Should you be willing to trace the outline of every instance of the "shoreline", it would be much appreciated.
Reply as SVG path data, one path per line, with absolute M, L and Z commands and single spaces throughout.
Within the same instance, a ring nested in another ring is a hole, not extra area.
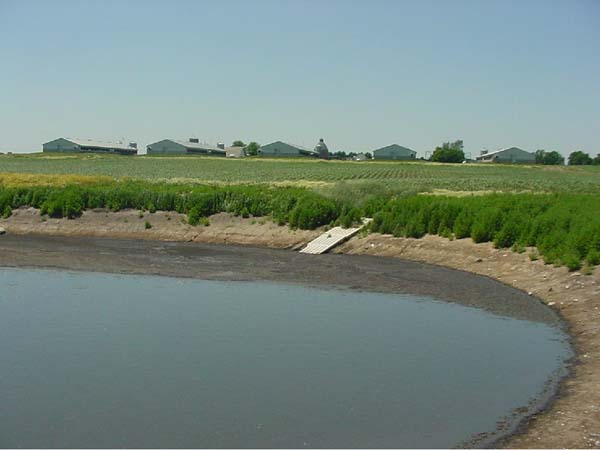
M 194 272 L 194 277 L 212 279 L 264 280 L 269 275 L 284 283 L 291 280 L 284 269 L 290 264 L 294 267 L 302 266 L 291 281 L 318 287 L 357 289 L 368 280 L 371 288 L 379 292 L 411 292 L 482 308 L 494 313 L 522 319 L 565 322 L 575 353 L 568 376 L 561 381 L 557 391 L 540 405 L 542 411 L 522 413 L 516 426 L 502 437 L 485 436 L 483 441 L 471 441 L 470 445 L 491 445 L 511 447 L 568 447 L 591 448 L 600 446 L 600 365 L 597 360 L 600 323 L 600 270 L 588 276 L 530 261 L 526 255 L 495 249 L 489 244 L 475 244 L 467 240 L 452 241 L 432 235 L 418 240 L 378 235 L 358 236 L 336 248 L 332 254 L 315 256 L 280 250 L 268 250 L 264 248 L 296 248 L 320 231 L 297 233 L 270 223 L 219 215 L 208 227 L 191 227 L 182 223 L 175 217 L 164 223 L 165 213 L 147 214 L 158 225 L 147 233 L 136 230 L 145 221 L 140 219 L 132 224 L 124 221 L 124 217 L 136 217 L 137 212 L 114 213 L 86 212 L 88 220 L 100 220 L 104 226 L 89 229 L 89 223 L 63 219 L 35 220 L 35 211 L 19 210 L 15 216 L 0 222 L 9 234 L 0 237 L 0 265 L 16 266 L 31 265 L 22 262 L 29 260 L 33 267 L 82 270 L 89 266 L 83 253 L 92 253 L 86 258 L 96 264 L 108 263 L 106 243 L 113 241 L 117 259 L 111 259 L 111 268 L 121 265 L 118 273 L 137 273 L 135 267 L 143 267 L 146 274 L 177 276 L 174 269 L 165 270 L 152 264 L 144 266 L 144 255 L 169 255 L 181 267 L 197 257 L 206 266 L 220 258 L 228 263 L 227 270 Z M 261 247 L 210 246 L 210 251 L 200 242 L 226 244 L 234 243 Z M 251 254 L 256 264 L 244 264 L 239 257 L 239 252 Z M 496 294 L 509 292 L 512 301 Z M 340 278 L 340 267 L 345 267 L 348 273 Z M 522 307 L 537 304 L 540 310 Z M 61 264 L 60 254 L 69 249 Z M 81 233 L 81 226 L 87 227 L 87 233 Z M 79 245 L 82 254 L 73 251 Z M 136 242 L 126 239 L 136 235 Z M 388 270 L 381 275 L 381 266 Z M 429 280 L 436 278 L 435 287 Z M 232 226 L 223 226 L 228 220 Z

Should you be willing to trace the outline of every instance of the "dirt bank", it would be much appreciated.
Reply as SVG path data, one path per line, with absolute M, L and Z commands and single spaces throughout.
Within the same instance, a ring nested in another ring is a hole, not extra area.
M 0 226 L 12 234 L 27 234 L 31 233 L 66 236 L 85 236 L 153 240 L 185 241 L 221 244 L 232 244 L 261 246 L 273 248 L 295 248 L 319 235 L 320 231 L 302 230 L 290 230 L 285 226 L 279 226 L 269 220 L 237 217 L 223 213 L 210 217 L 210 226 L 192 226 L 186 223 L 186 215 L 173 212 L 141 213 L 135 210 L 125 210 L 117 212 L 111 212 L 103 210 L 85 211 L 81 217 L 74 220 L 54 219 L 40 216 L 38 209 L 30 208 L 21 208 L 13 211 L 13 215 L 7 219 L 0 219 Z M 146 228 L 146 222 L 150 224 L 151 228 Z
M 235 218 L 222 214 L 211 218 L 211 227 L 192 227 L 182 222 L 181 215 L 158 213 L 139 218 L 137 212 L 107 213 L 103 211 L 87 212 L 78 220 L 42 219 L 34 209 L 21 209 L 8 219 L 0 219 L 0 224 L 9 234 L 0 237 L 0 265 L 50 267 L 85 270 L 189 276 L 211 279 L 274 280 L 324 286 L 428 295 L 483 308 L 496 313 L 532 320 L 556 321 L 556 316 L 531 297 L 538 298 L 559 312 L 568 322 L 578 353 L 572 376 L 566 380 L 560 396 L 547 410 L 528 421 L 519 433 L 500 444 L 510 447 L 572 447 L 587 448 L 600 447 L 600 269 L 589 276 L 530 261 L 526 255 L 497 250 L 488 244 L 474 244 L 469 240 L 452 241 L 432 236 L 417 240 L 375 235 L 356 237 L 336 250 L 337 254 L 314 256 L 249 247 L 204 246 L 200 244 L 163 242 L 152 244 L 136 241 L 95 238 L 100 236 L 157 240 L 239 244 L 280 248 L 296 248 L 319 232 L 292 231 L 265 221 Z M 406 261 L 420 261 L 484 275 L 492 278 L 473 277 L 463 272 Z M 72 238 L 41 236 L 45 234 L 68 236 Z M 153 225 L 149 230 L 143 226 L 146 220 Z M 339 253 L 356 255 L 350 258 Z

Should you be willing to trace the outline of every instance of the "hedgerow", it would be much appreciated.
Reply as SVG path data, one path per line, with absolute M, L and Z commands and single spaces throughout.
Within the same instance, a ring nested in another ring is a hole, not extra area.
M 539 254 L 546 263 L 566 266 L 572 270 L 578 270 L 584 262 L 591 266 L 600 264 L 600 196 L 592 194 L 496 194 L 461 197 L 426 195 L 379 196 L 372 195 L 355 201 L 336 199 L 300 187 L 274 187 L 266 185 L 242 185 L 216 186 L 158 183 L 142 181 L 112 181 L 91 185 L 8 187 L 0 185 L 0 212 L 5 218 L 11 215 L 13 209 L 23 206 L 31 206 L 52 217 L 77 218 L 85 209 L 104 208 L 117 211 L 127 208 L 150 211 L 175 211 L 187 215 L 190 225 L 208 224 L 207 217 L 222 211 L 241 216 L 270 216 L 274 222 L 294 228 L 309 229 L 336 223 L 346 227 L 358 223 L 362 217 L 374 217 L 369 230 L 396 236 L 420 238 L 428 233 L 460 239 L 469 238 L 476 242 L 492 242 L 497 248 L 511 248 L 519 252 L 528 247 L 535 247 L 535 258 Z
M 564 194 L 550 195 L 528 194 L 494 194 L 490 195 L 465 197 L 415 196 L 391 200 L 376 214 L 370 227 L 371 231 L 399 236 L 420 238 L 426 234 L 447 235 L 451 232 L 455 238 L 471 238 L 476 242 L 493 242 L 497 248 L 515 248 L 536 247 L 547 263 L 566 266 L 572 270 L 578 270 L 584 261 L 591 265 L 600 264 L 600 197 L 593 195 L 572 195 Z
M 42 213 L 54 217 L 77 218 L 86 209 L 105 208 L 115 211 L 131 208 L 153 212 L 158 211 L 175 211 L 188 215 L 188 223 L 194 225 L 205 222 L 203 218 L 221 212 L 226 212 L 245 217 L 254 216 L 272 216 L 277 223 L 288 224 L 293 228 L 312 229 L 334 222 L 342 209 L 339 203 L 302 188 L 276 188 L 265 186 L 196 186 L 129 181 L 109 183 L 93 186 L 73 185 L 62 187 L 37 186 L 13 188 L 0 187 L 0 210 L 6 215 L 9 210 L 23 206 L 32 206 L 40 209 Z

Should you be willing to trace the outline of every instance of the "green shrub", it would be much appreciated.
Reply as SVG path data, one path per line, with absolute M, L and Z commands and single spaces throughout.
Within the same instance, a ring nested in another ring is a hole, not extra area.
M 10 205 L 6 205 L 3 210 L 2 214 L 2 218 L 7 219 L 5 218 L 9 218 L 12 214 L 12 209 Z
M 289 216 L 289 223 L 292 228 L 309 229 L 313 229 L 327 224 L 336 219 L 336 204 L 330 200 L 318 197 L 301 197 Z
M 571 271 L 575 271 L 580 269 L 582 265 L 582 262 L 580 258 L 577 254 L 573 253 L 567 253 L 561 257 L 559 261 L 564 265 Z
M 81 190 L 71 187 L 63 190 L 59 190 L 51 192 L 47 199 L 41 204 L 41 213 L 49 215 L 50 217 L 59 218 L 65 217 L 71 219 L 81 216 L 84 208 L 84 203 Z
M 193 226 L 194 226 L 198 225 L 203 217 L 198 208 L 194 207 L 188 211 L 187 218 L 187 223 Z
M 502 227 L 494 236 L 493 242 L 496 248 L 507 248 L 513 246 L 516 242 L 519 236 L 519 229 L 518 224 L 511 220 L 509 220 L 504 223 Z
M 151 229 L 152 227 L 152 226 L 150 222 L 146 220 L 144 224 L 144 228 L 147 229 Z
M 591 266 L 600 265 L 600 251 L 594 248 L 593 248 L 591 249 L 590 249 L 586 257 L 586 259 L 587 263 Z
M 491 206 L 483 209 L 477 214 L 474 220 L 474 224 L 472 226 L 472 233 L 471 235 L 475 243 L 487 242 L 491 241 L 496 233 L 502 226 L 502 210 L 496 206 Z
M 461 239 L 466 238 L 471 236 L 471 228 L 473 220 L 472 212 L 465 207 L 457 216 L 453 226 L 453 232 L 457 239 Z

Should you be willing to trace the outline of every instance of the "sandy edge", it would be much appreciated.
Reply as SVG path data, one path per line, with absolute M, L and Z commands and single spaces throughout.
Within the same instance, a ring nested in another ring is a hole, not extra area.
M 565 269 L 545 265 L 540 261 L 531 261 L 527 255 L 494 249 L 491 244 L 475 244 L 469 240 L 449 240 L 435 236 L 427 236 L 422 239 L 407 239 L 373 234 L 354 238 L 336 249 L 336 253 L 385 256 L 428 263 L 488 276 L 535 296 L 558 312 L 568 324 L 577 354 L 572 369 L 572 375 L 564 381 L 560 394 L 545 410 L 522 423 L 519 432 L 497 443 L 508 448 L 599 448 L 600 443 L 600 270 L 596 269 L 592 275 L 584 275 L 578 272 L 570 273 Z M 212 217 L 210 227 L 192 227 L 182 222 L 182 216 L 172 213 L 157 213 L 140 218 L 138 211 L 124 211 L 117 213 L 107 213 L 103 211 L 86 212 L 82 218 L 75 220 L 54 219 L 42 220 L 34 209 L 21 209 L 8 219 L 0 219 L 0 226 L 12 234 L 39 234 L 73 236 L 93 236 L 174 241 L 187 241 L 226 244 L 231 243 L 273 248 L 297 248 L 317 235 L 319 231 L 293 231 L 264 220 L 236 218 L 222 214 Z M 152 225 L 152 229 L 145 229 L 144 224 L 147 219 Z

